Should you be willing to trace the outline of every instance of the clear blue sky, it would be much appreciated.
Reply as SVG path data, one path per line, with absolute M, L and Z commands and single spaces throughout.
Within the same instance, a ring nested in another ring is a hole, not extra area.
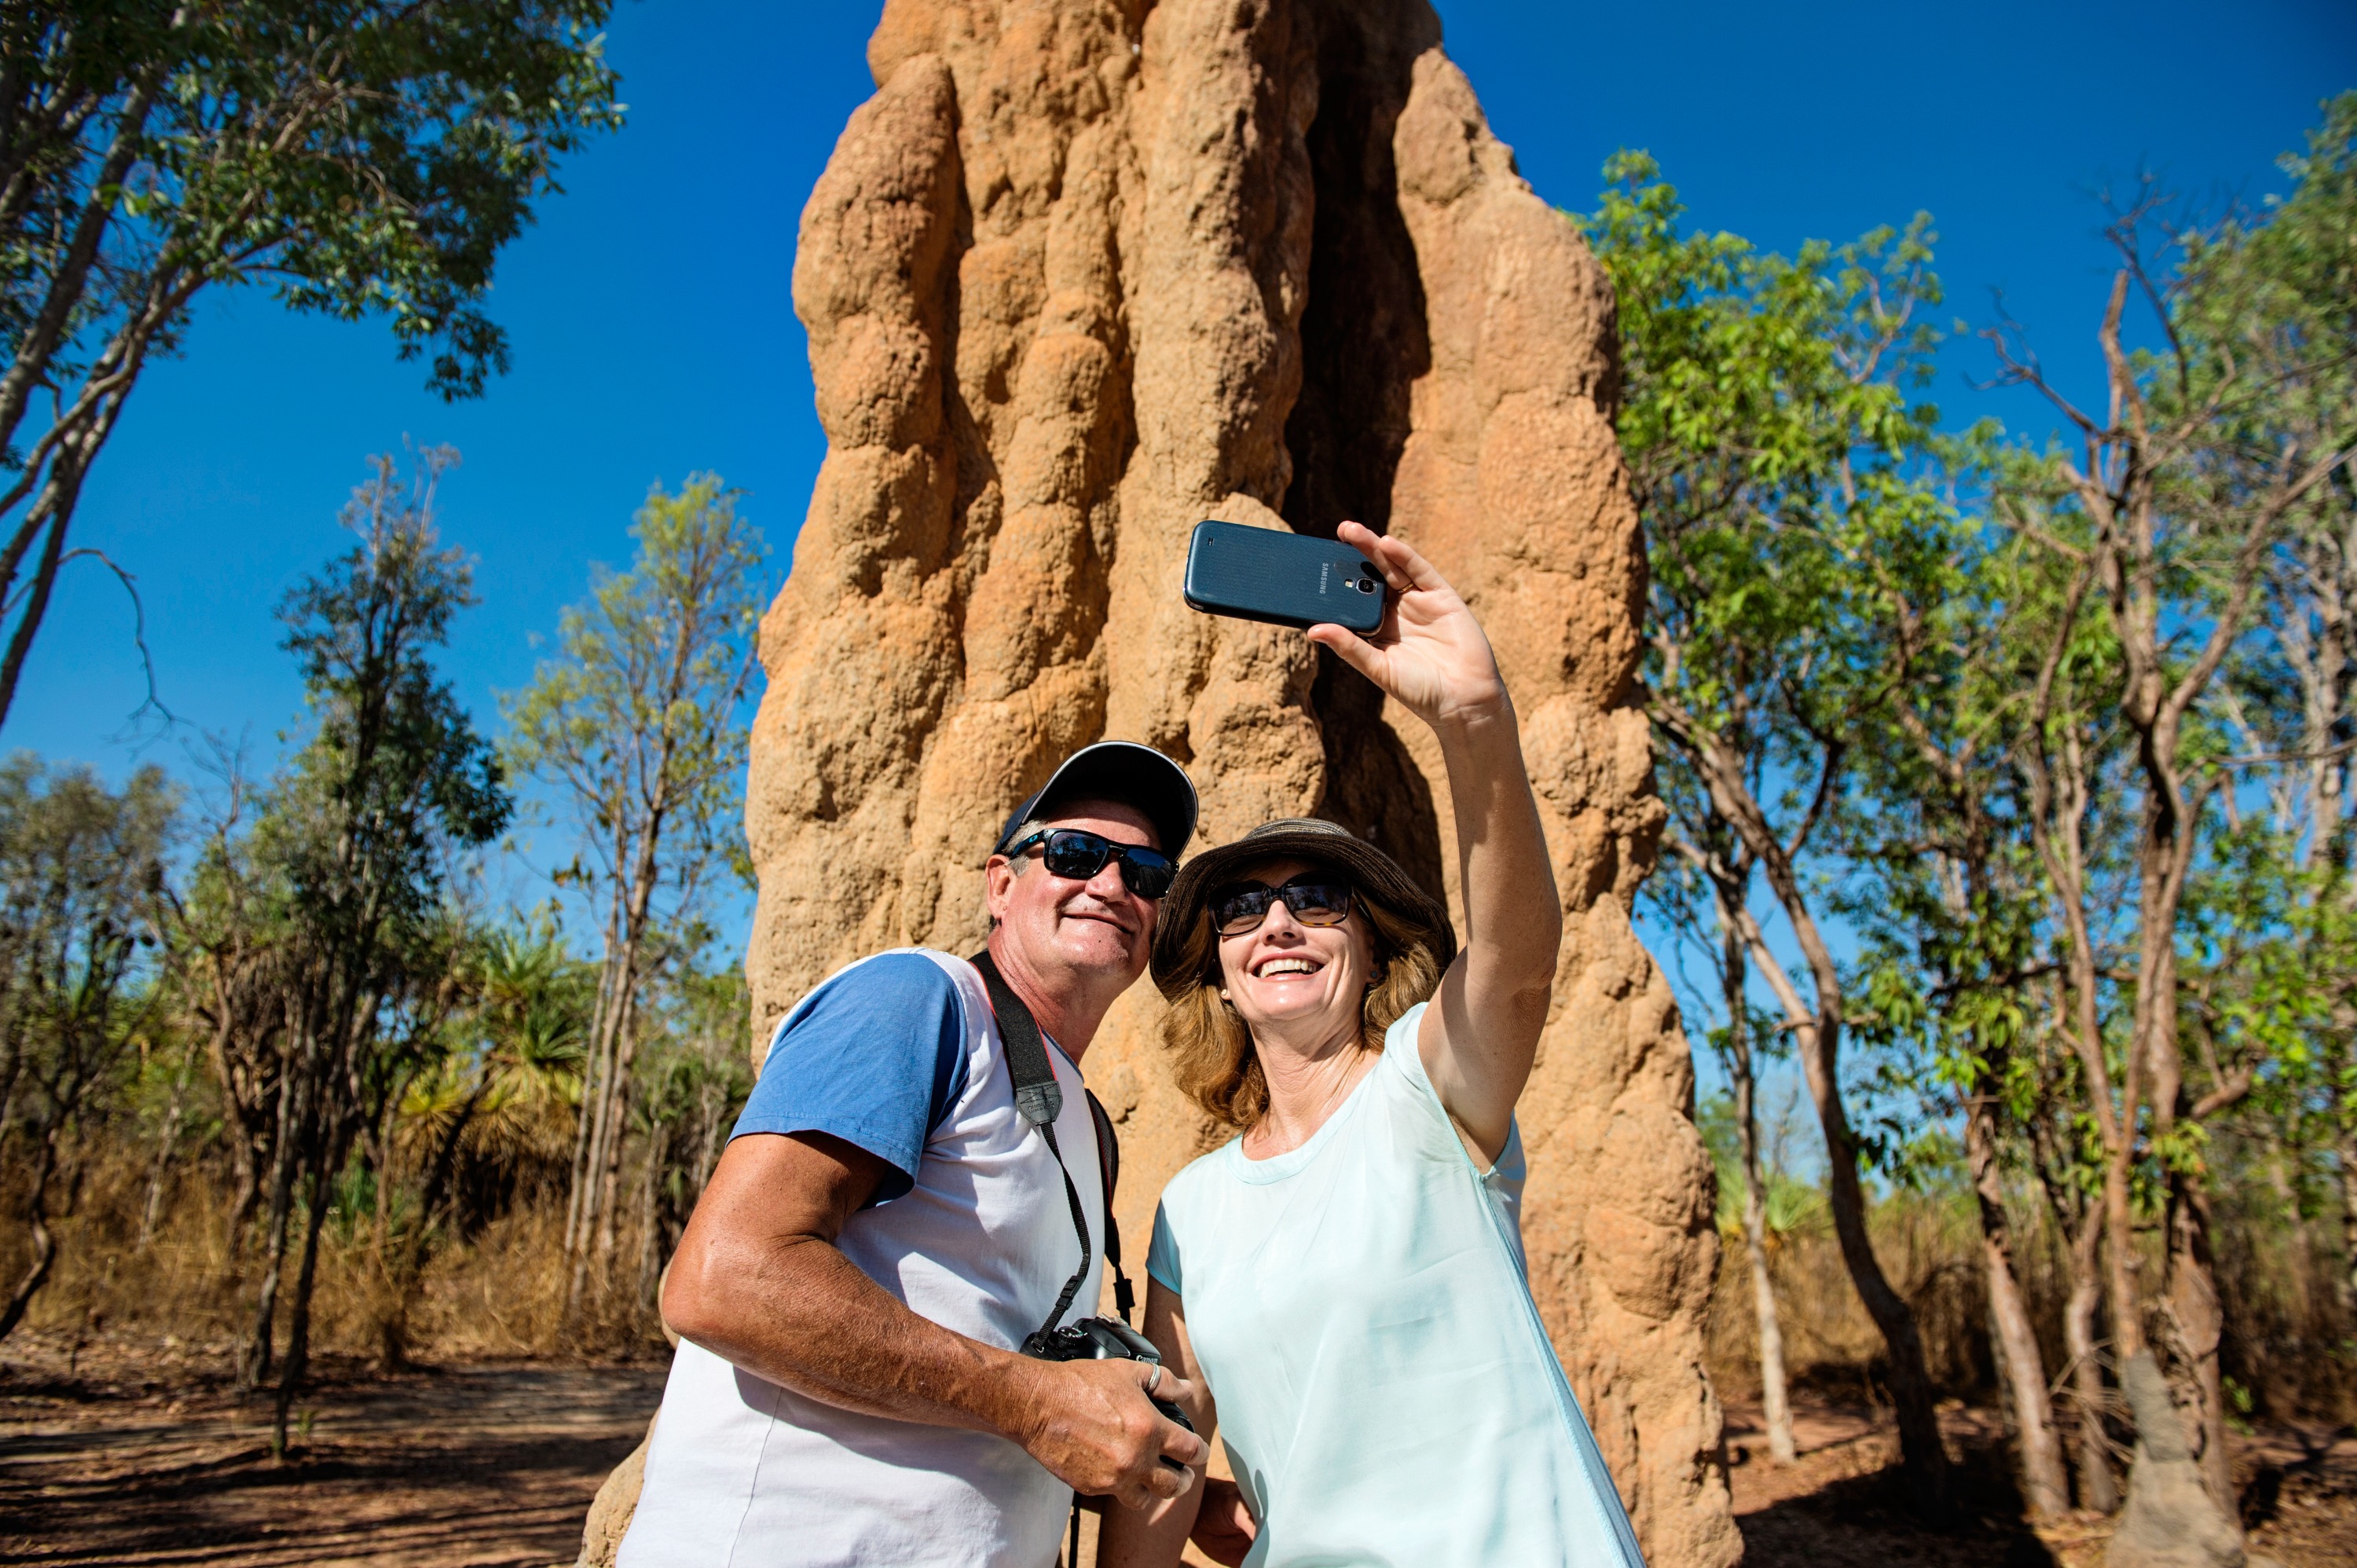
M 478 403 L 448 406 L 425 393 L 417 368 L 395 362 L 385 329 L 291 317 L 262 294 L 211 296 L 181 359 L 149 371 L 89 485 L 75 532 L 139 576 L 163 700 L 195 727 L 250 735 L 265 761 L 299 700 L 270 610 L 294 579 L 342 546 L 335 513 L 371 455 L 414 439 L 459 446 L 466 463 L 444 482 L 445 534 L 479 555 L 482 606 L 463 620 L 447 667 L 489 727 L 495 693 L 527 679 L 539 634 L 583 591 L 590 561 L 625 562 L 630 515 L 651 484 L 712 468 L 745 489 L 783 564 L 823 450 L 788 285 L 798 211 L 848 113 L 870 91 L 862 53 L 874 6 L 623 0 L 608 35 L 630 122 L 563 170 L 566 190 L 501 260 L 493 308 L 513 337 L 515 369 Z M 2299 145 L 2322 97 L 2357 83 L 2357 8 L 2344 0 L 2245 0 L 2233 5 L 1989 3 L 1971 6 L 1451 5 L 1441 7 L 1448 43 L 1538 192 L 1561 206 L 1592 205 L 1601 163 L 1618 146 L 1649 147 L 1685 194 L 1693 220 L 1781 249 L 1932 211 L 1952 313 L 1986 322 L 1999 286 L 2053 367 L 2083 386 L 2107 271 L 2093 191 L 2147 165 L 2206 200 L 2277 188 L 2273 158 Z M 0 744 L 124 769 L 124 720 L 142 697 L 126 602 L 112 580 L 85 563 L 70 569 Z M 2042 432 L 2046 416 L 2019 396 L 1975 392 L 1986 357 L 1963 344 L 1938 394 L 1953 416 L 1989 412 Z

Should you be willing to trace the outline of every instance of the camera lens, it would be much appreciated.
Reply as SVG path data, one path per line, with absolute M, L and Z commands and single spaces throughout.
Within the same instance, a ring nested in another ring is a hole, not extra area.
M 1362 593 L 1372 594 L 1375 592 L 1378 585 L 1372 579 L 1361 579 L 1354 582 L 1354 586 Z

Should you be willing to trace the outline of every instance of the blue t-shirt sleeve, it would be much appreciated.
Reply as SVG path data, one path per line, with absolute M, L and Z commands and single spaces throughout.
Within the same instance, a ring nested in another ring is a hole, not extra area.
M 1178 1243 L 1169 1225 L 1166 1208 L 1158 1204 L 1146 1265 L 1148 1274 L 1173 1293 L 1184 1296 Z
M 892 1166 L 871 1201 L 879 1204 L 904 1195 L 911 1188 L 925 1142 L 965 1090 L 967 1060 L 961 1002 L 955 985 L 940 965 L 920 953 L 880 955 L 825 983 L 781 1024 L 733 1134 L 823 1132 L 859 1146 Z

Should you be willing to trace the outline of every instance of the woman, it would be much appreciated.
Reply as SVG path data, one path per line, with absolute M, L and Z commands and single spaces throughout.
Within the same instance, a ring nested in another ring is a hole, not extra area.
M 1544 1332 L 1526 1283 L 1515 1217 L 1523 1171 L 1513 1116 L 1548 1009 L 1561 913 L 1511 703 L 1483 631 L 1452 588 L 1413 548 L 1346 522 L 1340 535 L 1383 572 L 1396 597 L 1373 642 L 1329 624 L 1308 632 L 1433 728 L 1447 763 L 1468 929 L 1458 952 L 1445 910 L 1381 852 L 1329 822 L 1274 822 L 1187 865 L 1162 905 L 1152 962 L 1171 1009 L 1164 1029 L 1180 1087 L 1240 1136 L 1185 1169 L 1166 1190 L 1151 1249 L 1146 1328 L 1171 1367 L 1206 1387 L 1197 1426 L 1225 1440 L 1246 1517 L 1198 1519 L 1197 1509 L 1234 1509 L 1236 1494 L 1200 1486 L 1149 1512 L 1107 1509 L 1103 1563 L 1147 1568 L 1174 1563 L 1191 1530 L 1208 1544 L 1253 1535 L 1247 1564 L 1592 1564 L 1638 1568 L 1641 1557 L 1615 1490 Z

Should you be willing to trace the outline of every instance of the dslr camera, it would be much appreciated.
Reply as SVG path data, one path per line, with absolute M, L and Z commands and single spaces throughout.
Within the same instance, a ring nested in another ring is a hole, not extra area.
M 1129 1359 L 1161 1366 L 1161 1358 L 1152 1343 L 1124 1322 L 1092 1316 L 1059 1328 L 1032 1334 L 1021 1347 L 1024 1355 L 1050 1361 L 1071 1361 L 1085 1359 Z M 1176 1402 L 1149 1395 L 1150 1402 L 1160 1414 L 1191 1434 L 1197 1430 Z M 1174 1468 L 1185 1468 L 1166 1457 L 1161 1462 Z

